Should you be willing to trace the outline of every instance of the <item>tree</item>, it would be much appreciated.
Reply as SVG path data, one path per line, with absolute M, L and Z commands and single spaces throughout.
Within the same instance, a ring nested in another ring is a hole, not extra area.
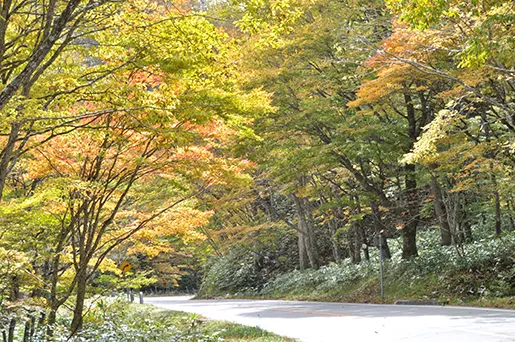
M 431 64 L 424 60 L 419 61 L 405 56 L 397 56 L 397 60 L 408 64 L 425 74 L 449 81 L 452 85 L 449 90 L 439 95 L 446 103 L 440 115 L 441 119 L 430 128 L 415 149 L 419 156 L 427 146 L 434 152 L 435 142 L 446 136 L 445 131 L 457 133 L 457 139 L 453 139 L 447 156 L 451 156 L 453 151 L 463 150 L 460 144 L 469 144 L 476 153 L 467 157 L 460 162 L 461 170 L 473 168 L 481 163 L 489 166 L 484 171 L 492 190 L 490 196 L 494 208 L 495 236 L 501 235 L 502 200 L 500 192 L 505 186 L 499 184 L 498 178 L 510 173 L 512 161 L 503 157 L 508 155 L 502 145 L 513 132 L 513 105 L 508 99 L 514 88 L 512 76 L 514 57 L 506 52 L 513 49 L 513 41 L 506 38 L 512 34 L 513 29 L 509 23 L 513 15 L 513 9 L 510 2 L 472 2 L 464 4 L 453 1 L 442 1 L 430 9 L 421 1 L 411 1 L 407 4 L 396 1 L 388 1 L 389 6 L 400 14 L 401 19 L 422 30 L 413 32 L 419 36 L 424 36 L 426 40 L 426 50 L 439 54 L 445 54 L 447 58 L 439 58 L 446 63 Z M 454 186 L 460 191 L 470 190 L 470 186 L 460 182 Z M 455 129 L 441 126 L 444 121 L 453 125 Z M 439 160 L 434 166 L 446 164 L 446 160 Z M 420 14 L 427 10 L 432 15 L 424 16 Z
M 120 3 L 106 0 L 93 2 L 77 0 L 63 1 L 53 0 L 46 4 L 36 1 L 28 1 L 16 2 L 9 0 L 2 2 L 0 10 L 0 78 L 2 85 L 0 93 L 0 113 L 3 123 L 1 131 L 4 138 L 0 153 L 0 200 L 3 194 L 6 178 L 23 153 L 30 138 L 38 133 L 51 131 L 52 127 L 58 127 L 72 118 L 58 109 L 63 103 L 55 104 L 59 99 L 82 88 L 86 88 L 97 80 L 104 77 L 101 72 L 89 74 L 77 71 L 77 63 L 74 71 L 67 69 L 58 85 L 55 81 L 55 75 L 68 66 L 66 59 L 78 54 L 85 58 L 84 51 L 94 43 L 90 38 L 92 34 L 103 31 L 108 26 L 108 18 L 119 10 Z M 57 85 L 61 86 L 56 90 Z
M 59 219 L 40 228 L 53 246 L 44 259 L 35 260 L 36 269 L 41 269 L 50 286 L 46 295 L 49 308 L 49 334 L 55 321 L 57 309 L 75 292 L 74 314 L 71 328 L 72 334 L 81 328 L 84 302 L 88 283 L 101 267 L 105 267 L 111 252 L 132 239 L 167 235 L 202 236 L 191 231 L 206 222 L 209 214 L 194 218 L 198 211 L 195 197 L 206 188 L 229 182 L 244 170 L 244 163 L 229 157 L 221 144 L 238 134 L 238 128 L 244 126 L 243 115 L 268 110 L 268 100 L 261 91 L 242 92 L 234 82 L 235 75 L 228 51 L 232 47 L 226 36 L 201 16 L 183 15 L 156 3 L 128 2 L 120 5 L 116 14 L 110 17 L 104 30 L 94 30 L 90 37 L 98 47 L 89 51 L 89 58 L 100 59 L 101 63 L 86 72 L 93 81 L 87 84 L 87 91 L 72 78 L 65 78 L 51 99 L 52 105 L 62 113 L 71 113 L 56 126 L 50 124 L 37 133 L 26 133 L 31 139 L 30 149 L 18 142 L 19 159 L 15 173 L 35 186 L 29 191 L 19 193 L 29 197 L 51 188 L 54 201 L 60 203 L 54 215 Z M 64 58 L 61 63 L 70 63 L 72 71 L 83 66 Z M 180 210 L 187 218 L 179 220 L 171 209 Z M 148 193 L 147 182 L 162 190 Z M 174 228 L 168 224 L 173 221 L 181 226 Z M 65 58 L 75 57 L 70 50 Z M 37 118 L 44 123 L 53 120 Z M 12 249 L 24 249 L 19 244 Z M 61 99 L 60 94 L 71 95 Z M 40 267 L 38 261 L 46 266 Z

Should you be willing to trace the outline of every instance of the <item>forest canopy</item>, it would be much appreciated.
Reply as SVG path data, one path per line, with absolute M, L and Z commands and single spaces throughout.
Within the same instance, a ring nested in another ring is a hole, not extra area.
M 445 250 L 467 259 L 468 247 L 513 240 L 515 229 L 515 53 L 515 8 L 512 1 L 399 0 L 373 1 L 290 0 L 178 1 L 126 0 L 4 0 L 0 5 L 0 310 L 2 317 L 23 316 L 24 310 L 44 313 L 40 321 L 50 339 L 61 308 L 71 309 L 70 336 L 82 330 L 88 297 L 128 289 L 203 288 L 204 293 L 260 291 L 284 274 L 338 264 L 367 265 L 378 253 L 386 259 L 419 260 L 427 257 L 421 250 Z M 500 264 L 514 262 L 513 249 L 508 248 Z M 437 244 L 421 243 L 428 236 L 437 237 Z M 131 271 L 118 268 L 124 263 L 131 264 Z

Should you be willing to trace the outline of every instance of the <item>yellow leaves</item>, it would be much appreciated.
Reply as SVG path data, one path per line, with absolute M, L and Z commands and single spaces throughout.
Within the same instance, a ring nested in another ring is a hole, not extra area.
M 104 273 L 107 272 L 113 273 L 117 275 L 121 275 L 123 273 L 122 272 L 116 263 L 112 260 L 108 258 L 106 258 L 102 260 L 98 269 L 99 271 Z M 90 265 L 94 265 L 99 260 L 94 258 L 90 261 Z
M 415 142 L 413 150 L 404 156 L 401 162 L 407 164 L 413 164 L 417 163 L 430 164 L 436 162 L 439 156 L 437 150 L 439 142 L 447 136 L 447 132 L 453 127 L 455 122 L 459 119 L 460 116 L 457 112 L 448 110 L 441 110 L 435 117 L 433 121 L 426 127 L 424 132 L 417 142 Z
M 15 272 L 19 272 L 19 270 L 29 267 L 29 258 L 22 252 L 10 249 L 5 249 L 4 247 L 0 247 L 0 268 L 2 271 L 0 274 L 4 275 L 8 273 Z
M 267 47 L 280 47 L 283 43 L 282 37 L 294 29 L 294 25 L 303 14 L 303 9 L 299 3 L 288 0 L 246 0 L 241 3 L 246 7 L 241 19 L 235 24 L 244 32 L 259 36 L 256 44 Z

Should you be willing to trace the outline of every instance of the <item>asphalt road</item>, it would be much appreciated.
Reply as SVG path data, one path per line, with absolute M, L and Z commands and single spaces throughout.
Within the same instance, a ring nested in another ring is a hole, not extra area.
M 406 341 L 415 342 L 494 342 L 515 341 L 515 310 L 504 310 L 458 307 L 386 305 L 335 303 L 264 300 L 189 300 L 189 297 L 145 297 L 145 303 L 168 309 L 197 313 L 211 319 L 226 320 L 252 326 L 257 326 L 272 332 L 307 342 L 351 342 L 355 341 L 366 342 Z

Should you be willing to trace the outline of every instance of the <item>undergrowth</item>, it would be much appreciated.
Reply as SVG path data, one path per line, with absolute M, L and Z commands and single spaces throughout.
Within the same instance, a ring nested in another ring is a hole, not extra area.
M 249 265 L 242 266 L 231 262 L 228 257 L 217 267 L 212 268 L 206 277 L 198 296 L 203 297 L 231 296 L 360 302 L 393 302 L 399 299 L 431 299 L 450 304 L 462 304 L 484 306 L 515 307 L 515 232 L 506 233 L 501 239 L 484 238 L 460 247 L 448 246 L 440 246 L 437 231 L 423 231 L 418 235 L 419 257 L 409 260 L 401 260 L 401 241 L 392 239 L 389 244 L 393 253 L 392 259 L 384 262 L 385 286 L 385 298 L 380 298 L 379 277 L 379 263 L 377 250 L 372 252 L 370 261 L 354 264 L 347 261 L 322 267 L 318 270 L 294 271 L 284 273 L 266 282 L 255 282 L 251 281 L 254 276 Z M 225 283 L 229 277 L 231 283 Z M 219 274 L 220 268 L 225 271 Z M 239 282 L 240 286 L 233 286 Z M 231 267 L 225 268 L 228 263 Z
M 286 342 L 291 340 L 268 332 L 256 327 L 251 327 L 223 321 L 209 321 L 196 314 L 160 309 L 147 305 L 129 304 L 124 300 L 108 298 L 96 301 L 86 315 L 83 329 L 72 338 L 68 338 L 69 332 L 67 328 L 70 322 L 69 315 L 62 315 L 54 331 L 53 341 L 86 342 L 96 341 L 109 342 L 220 342 L 226 341 L 231 342 L 251 341 L 266 342 Z M 43 330 L 36 335 L 34 341 L 47 341 Z

